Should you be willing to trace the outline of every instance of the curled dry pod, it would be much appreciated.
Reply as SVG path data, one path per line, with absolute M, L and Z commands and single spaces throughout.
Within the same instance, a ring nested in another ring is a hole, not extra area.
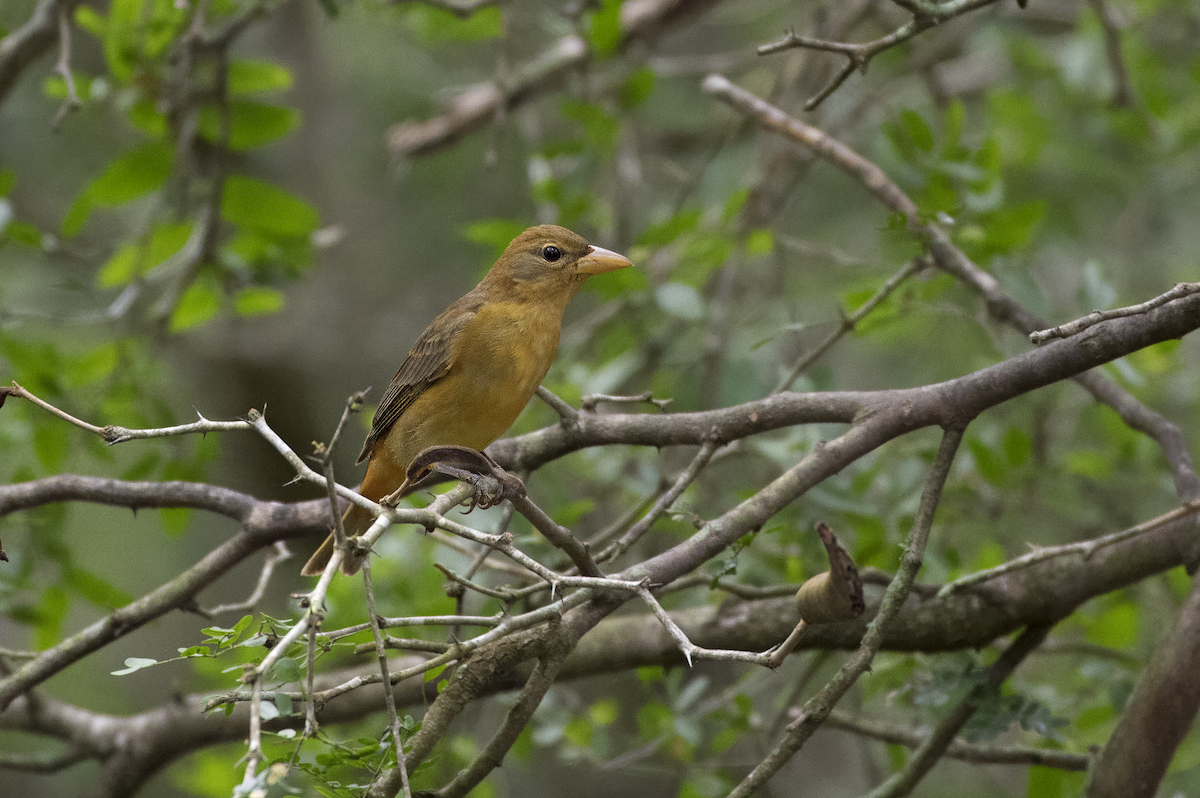
M 855 619 L 865 610 L 861 578 L 853 561 L 848 554 L 840 545 L 830 528 L 823 523 L 817 523 L 817 529 L 830 559 L 830 570 L 812 577 L 802 584 L 796 595 L 796 603 L 801 617 L 807 624 L 818 624 Z

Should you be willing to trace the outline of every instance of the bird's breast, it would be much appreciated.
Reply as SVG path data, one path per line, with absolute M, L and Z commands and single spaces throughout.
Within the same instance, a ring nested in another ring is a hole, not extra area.
M 454 444 L 481 450 L 505 433 L 520 414 L 546 374 L 555 357 L 559 339 L 562 309 L 527 308 L 518 303 L 485 303 L 454 341 L 449 373 L 428 387 L 416 402 L 397 421 L 384 442 L 390 459 L 405 468 L 414 456 L 428 446 Z

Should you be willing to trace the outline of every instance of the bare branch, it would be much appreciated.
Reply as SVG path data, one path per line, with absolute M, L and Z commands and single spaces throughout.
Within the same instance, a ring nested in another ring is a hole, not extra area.
M 561 423 L 570 423 L 577 417 L 578 411 L 569 404 L 543 386 L 539 386 L 535 394 L 560 416 Z
M 946 2 L 929 2 L 925 0 L 893 0 L 912 13 L 911 19 L 892 32 L 874 41 L 858 44 L 822 40 L 798 35 L 792 30 L 780 41 L 758 47 L 758 55 L 768 55 L 794 48 L 812 49 L 837 53 L 847 57 L 847 62 L 831 79 L 824 88 L 805 103 L 805 110 L 813 110 L 839 87 L 855 70 L 864 72 L 874 56 L 950 19 L 996 2 L 998 0 L 950 0 Z
M 593 412 L 600 402 L 627 404 L 649 403 L 664 411 L 673 399 L 654 399 L 652 393 L 648 391 L 637 395 L 621 396 L 598 394 L 584 396 L 581 401 L 582 410 L 589 412 Z
M 39 0 L 28 21 L 0 40 L 0 103 L 4 99 L 23 70 L 54 44 L 60 34 L 59 21 L 62 15 L 69 15 L 82 0 Z
M 59 44 L 60 54 L 54 70 L 65 80 L 66 96 L 50 127 L 56 130 L 68 113 L 84 105 L 78 95 L 70 64 L 71 58 L 71 50 L 69 9 L 61 6 L 58 11 Z
M 1035 344 L 1040 344 L 1055 338 L 1067 338 L 1103 321 L 1146 313 L 1169 302 L 1200 292 L 1200 282 L 1195 283 L 1179 283 L 1171 290 L 1155 298 L 1136 305 L 1106 311 L 1096 310 L 1082 318 L 1060 326 L 1030 333 L 1029 338 Z
M 199 612 L 203 615 L 210 617 L 222 614 L 238 612 L 245 612 L 255 610 L 265 594 L 275 567 L 279 563 L 291 558 L 292 554 L 285 544 L 278 540 L 265 557 L 256 586 L 247 599 L 241 602 L 230 604 L 224 604 L 208 609 L 201 608 Z
M 1200 512 L 1200 500 L 1177 507 L 1173 510 L 1125 530 L 1092 540 L 1050 547 L 1042 547 L 993 568 L 967 575 L 944 585 L 939 592 L 938 596 L 947 596 L 961 589 L 981 583 L 1039 562 L 1071 554 L 1079 554 L 1086 559 L 1100 549 L 1156 529 L 1164 525 Z
M 14 396 L 25 399 L 47 411 L 80 428 L 102 438 L 111 445 L 135 439 L 146 439 L 208 432 L 250 429 L 250 425 L 245 421 L 214 422 L 206 419 L 198 412 L 199 420 L 190 424 L 161 428 L 135 430 L 113 425 L 99 427 L 77 418 L 34 395 L 14 381 L 10 387 L 0 387 L 0 406 L 6 396 Z
M 389 673 L 387 650 L 380 629 L 379 618 L 376 613 L 371 574 L 370 557 L 364 559 L 362 570 L 367 604 L 367 612 L 373 639 L 373 645 L 378 659 L 381 679 L 383 684 L 388 685 L 392 683 Z M 412 798 L 403 748 L 403 740 L 393 692 L 385 689 L 384 696 L 389 728 L 397 759 L 397 767 L 400 771 L 402 788 L 405 798 Z
M 509 72 L 503 85 L 492 82 L 472 86 L 454 98 L 444 114 L 425 120 L 408 120 L 392 127 L 387 136 L 387 146 L 396 156 L 411 157 L 429 154 L 449 145 L 491 123 L 499 110 L 509 111 L 559 87 L 569 74 L 586 64 L 590 58 L 587 44 L 581 37 L 571 34 L 546 45 L 537 59 L 517 66 Z M 620 8 L 621 49 L 634 39 L 653 39 L 664 30 L 704 11 L 718 0 L 627 0 Z

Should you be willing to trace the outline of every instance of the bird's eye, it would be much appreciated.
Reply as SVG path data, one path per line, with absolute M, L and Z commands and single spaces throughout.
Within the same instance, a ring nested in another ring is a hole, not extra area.
M 545 260 L 549 262 L 554 262 L 560 259 L 562 256 L 561 250 L 557 247 L 552 245 L 546 245 L 542 251 L 542 255 Z

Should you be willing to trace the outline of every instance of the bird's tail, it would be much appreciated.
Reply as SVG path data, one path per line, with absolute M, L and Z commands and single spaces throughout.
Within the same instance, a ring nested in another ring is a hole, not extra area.
M 367 531 L 375 519 L 371 513 L 352 503 L 343 516 L 343 527 L 348 537 L 355 537 Z M 335 546 L 335 536 L 331 533 L 308 561 L 300 573 L 305 576 L 316 576 L 322 574 L 331 559 Z M 341 572 L 351 576 L 359 571 L 366 554 L 358 555 L 351 553 L 341 564 Z

